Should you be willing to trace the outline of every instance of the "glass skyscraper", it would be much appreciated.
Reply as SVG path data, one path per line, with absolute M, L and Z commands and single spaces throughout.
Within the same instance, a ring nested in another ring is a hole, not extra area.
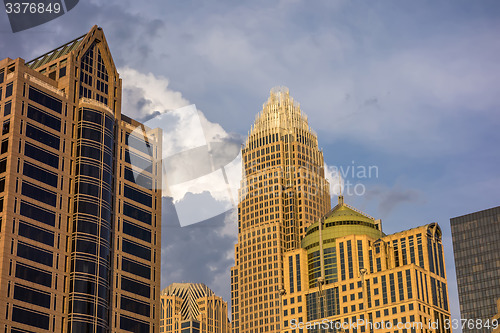
M 453 218 L 450 219 L 453 242 L 460 306 L 461 318 L 486 321 L 494 316 L 497 310 L 496 303 L 500 296 L 500 207 L 493 208 Z M 479 329 L 475 328 L 471 330 L 465 327 L 463 332 L 491 332 L 491 329 Z
M 95 26 L 88 33 L 29 62 L 20 58 L 0 60 L 0 118 L 2 122 L 0 168 L 0 330 L 7 333 L 34 332 L 156 332 L 159 328 L 161 185 L 161 131 L 148 128 L 121 113 L 121 80 L 114 65 L 102 28 Z

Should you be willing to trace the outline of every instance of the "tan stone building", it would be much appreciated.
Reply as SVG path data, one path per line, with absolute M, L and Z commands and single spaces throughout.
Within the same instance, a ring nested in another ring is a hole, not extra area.
M 196 283 L 174 283 L 161 291 L 160 332 L 173 333 L 231 333 L 231 326 L 228 317 L 228 312 L 227 303 L 220 297 L 215 295 L 213 291 L 204 284 Z
M 497 301 L 497 314 L 492 318 L 492 322 L 491 324 L 494 328 L 492 332 L 495 333 L 500 333 L 500 297 Z
M 307 118 L 301 111 L 299 105 L 290 96 L 287 88 L 274 88 L 271 92 L 268 101 L 264 104 L 262 112 L 258 114 L 242 149 L 243 177 L 239 194 L 238 215 L 238 242 L 235 246 L 235 264 L 231 271 L 232 323 L 234 333 L 280 332 L 279 296 L 284 284 L 283 267 L 283 257 L 285 253 L 299 248 L 301 239 L 304 235 L 308 226 L 330 210 L 329 184 L 325 178 L 323 154 L 319 148 L 316 135 L 308 125 Z
M 159 328 L 159 309 L 161 193 L 158 189 L 161 182 L 161 131 L 148 129 L 121 113 L 121 80 L 117 72 L 102 30 L 96 26 L 86 34 L 31 61 L 7 58 L 0 61 L 0 119 L 2 123 L 0 161 L 0 330 L 7 333 L 36 332 L 157 332 Z
M 382 233 L 381 222 L 344 203 L 341 195 L 338 204 L 320 220 L 309 227 L 300 248 L 286 253 L 284 260 L 285 292 L 283 297 L 283 332 L 332 332 L 451 332 L 445 326 L 445 321 L 450 318 L 447 282 L 440 229 L 438 225 L 434 223 L 389 235 Z

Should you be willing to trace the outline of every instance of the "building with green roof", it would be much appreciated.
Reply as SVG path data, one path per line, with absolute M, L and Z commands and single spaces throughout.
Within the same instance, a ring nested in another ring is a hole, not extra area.
M 284 259 L 284 287 L 281 291 L 283 332 L 297 332 L 302 329 L 311 332 L 422 332 L 450 332 L 444 327 L 445 320 L 450 318 L 447 283 L 440 228 L 436 222 L 389 235 L 383 234 L 381 221 L 374 218 L 345 203 L 343 196 L 339 196 L 338 204 L 322 218 L 309 226 L 301 243 L 301 248 L 287 253 Z

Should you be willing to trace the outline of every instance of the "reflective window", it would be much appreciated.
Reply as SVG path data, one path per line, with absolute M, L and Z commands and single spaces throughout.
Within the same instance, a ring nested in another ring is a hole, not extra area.
M 15 275 L 17 279 L 18 278 L 38 284 L 47 287 L 51 287 L 52 283 L 52 276 L 50 272 L 48 272 L 17 262 L 16 265 L 16 271 Z
M 97 254 L 97 245 L 95 242 L 87 240 L 79 239 L 77 240 L 76 241 L 76 245 L 75 250 L 78 252 L 95 255 Z
M 93 123 L 101 125 L 102 123 L 102 114 L 99 112 L 85 108 L 82 110 L 80 110 L 80 120 L 88 121 Z
M 100 178 L 100 168 L 96 166 L 88 164 L 82 163 L 81 163 L 77 165 L 77 172 L 78 174 L 87 176 L 92 177 L 98 179 Z
M 95 293 L 95 282 L 90 281 L 86 280 L 74 279 L 75 280 L 70 280 L 70 291 L 72 291 L 82 293 L 89 295 L 94 295 Z
M 152 161 L 149 159 L 144 158 L 138 155 L 131 152 L 127 149 L 125 149 L 125 162 L 129 163 L 133 166 L 141 170 L 146 171 L 150 173 L 152 172 Z
M 146 224 L 151 225 L 151 214 L 137 207 L 132 205 L 125 202 L 123 204 L 123 214 L 129 217 L 133 218 Z
M 34 107 L 30 105 L 28 105 L 27 112 L 27 117 L 37 122 L 58 131 L 62 130 L 61 129 L 61 120 L 58 118 L 45 112 Z
M 152 156 L 152 150 L 150 145 L 146 137 L 137 137 L 134 135 L 129 134 L 131 133 L 125 133 L 125 144 L 132 148 L 133 148 L 147 155 Z
M 27 223 L 20 221 L 19 224 L 19 235 L 47 245 L 54 246 L 54 233 L 38 227 L 33 226 Z
M 151 194 L 148 194 L 131 187 L 125 184 L 124 189 L 124 195 L 125 197 L 135 201 L 149 207 L 151 207 L 152 203 L 152 198 Z
M 55 187 L 57 187 L 58 179 L 57 173 L 53 173 L 46 170 L 40 167 L 34 165 L 27 162 L 25 162 L 23 168 L 23 175 L 27 176 L 31 178 L 42 182 L 48 185 Z
M 10 130 L 10 119 L 8 119 L 3 122 L 2 131 L 2 135 L 8 134 Z
M 7 84 L 5 90 L 5 98 L 12 96 L 13 90 L 13 82 L 11 82 Z
M 55 168 L 58 168 L 59 162 L 59 157 L 56 155 L 43 150 L 38 148 L 31 144 L 27 142 L 25 142 L 24 153 L 25 151 L 25 156 L 32 158 L 40 162 Z
M 134 172 L 131 168 L 125 167 L 124 170 L 124 178 L 129 181 L 134 183 L 146 189 L 152 190 L 152 178 L 138 172 Z
M 62 102 L 59 100 L 32 87 L 29 87 L 29 99 L 54 111 L 60 113 L 62 112 Z
M 100 150 L 97 148 L 84 145 L 82 145 L 78 151 L 79 151 L 79 155 L 78 153 L 77 156 L 80 156 L 94 159 L 98 161 L 102 160 L 101 159 L 101 150 Z
M 97 235 L 98 226 L 97 223 L 87 221 L 79 219 L 74 222 L 76 227 L 74 227 L 74 230 L 76 230 L 79 232 L 87 233 L 88 234 Z
M 56 201 L 57 197 L 56 193 L 49 191 L 46 190 L 29 183 L 25 181 L 22 185 L 22 189 L 21 191 L 22 195 L 24 195 L 39 201 L 50 205 L 55 207 L 56 205 Z
M 7 166 L 7 158 L 4 158 L 0 160 L 0 173 L 2 173 L 6 172 Z
M 14 288 L 14 299 L 15 299 L 35 305 L 41 306 L 46 308 L 50 308 L 51 297 L 50 293 L 45 293 L 38 291 L 16 284 Z
M 150 331 L 150 327 L 149 323 L 142 322 L 132 318 L 122 315 L 120 315 L 120 329 L 133 332 L 148 332 Z
M 53 262 L 53 255 L 52 253 L 34 246 L 26 244 L 22 242 L 18 242 L 17 251 L 17 256 L 48 266 L 52 266 Z
M 7 116 L 11 114 L 11 111 L 12 105 L 10 101 L 8 102 L 4 105 L 4 116 Z
M 85 182 L 81 182 L 81 181 L 76 183 L 76 192 L 80 194 L 84 194 L 92 196 L 96 198 L 100 197 L 99 196 L 99 192 L 100 188 L 98 185 L 92 184 Z
M 76 259 L 78 260 L 73 261 L 74 265 L 74 271 L 94 275 L 96 274 L 97 265 L 95 262 L 91 262 L 91 261 Z
M 121 309 L 149 317 L 150 313 L 150 305 L 147 303 L 140 302 L 122 295 L 120 301 L 121 305 Z
M 81 300 L 74 300 L 73 303 L 73 313 L 77 313 L 84 314 L 91 316 L 94 316 L 95 310 L 95 304 L 92 302 L 85 301 Z
M 122 258 L 122 270 L 133 274 L 144 278 L 150 279 L 151 275 L 151 269 L 149 266 L 141 264 L 126 258 Z
M 147 230 L 125 220 L 123 221 L 123 225 L 122 232 L 126 234 L 135 237 L 144 241 L 151 242 L 151 231 Z
M 30 310 L 20 307 L 14 305 L 12 309 L 12 320 L 16 322 L 24 324 L 35 327 L 41 328 L 47 330 L 49 329 L 49 315 L 44 314 L 36 311 Z
M 141 296 L 149 298 L 150 296 L 150 286 L 148 285 L 132 279 L 125 277 L 122 276 L 121 281 L 121 289 Z
M 87 139 L 90 140 L 101 143 L 102 141 L 102 132 L 99 131 L 91 128 L 83 127 L 81 130 L 81 138 Z
M 21 215 L 35 220 L 46 224 L 51 226 L 55 226 L 55 213 L 42 208 L 30 203 L 24 202 L 26 201 L 21 201 L 20 210 Z
M 75 202 L 75 205 L 79 205 L 78 206 L 77 212 L 81 213 L 88 214 L 95 216 L 98 216 L 99 206 L 97 204 L 79 200 L 78 202 Z
M 39 142 L 55 149 L 59 149 L 60 145 L 60 138 L 28 123 L 26 125 L 26 136 Z
M 122 250 L 125 252 L 146 260 L 151 260 L 151 249 L 143 246 L 139 244 L 129 241 L 125 239 L 122 239 Z

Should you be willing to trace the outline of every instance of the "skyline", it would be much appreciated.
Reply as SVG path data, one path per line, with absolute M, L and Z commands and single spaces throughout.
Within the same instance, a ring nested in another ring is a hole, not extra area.
M 175 109 L 195 102 L 217 133 L 230 135 L 241 142 L 272 86 L 285 84 L 307 115 L 325 155 L 325 161 L 329 166 L 377 165 L 379 177 L 362 180 L 368 191 L 363 197 L 345 197 L 347 202 L 382 220 L 385 231 L 390 233 L 436 221 L 442 227 L 453 317 L 457 318 L 458 301 L 454 270 L 449 219 L 498 205 L 500 178 L 495 166 L 500 160 L 495 144 L 499 142 L 498 91 L 500 86 L 498 60 L 500 48 L 494 33 L 500 29 L 496 18 L 500 8 L 495 2 L 442 4 L 426 3 L 365 5 L 355 1 L 318 4 L 311 8 L 298 1 L 286 6 L 284 1 L 274 5 L 255 2 L 233 6 L 217 3 L 211 7 L 169 3 L 161 10 L 162 2 L 151 2 L 139 9 L 132 3 L 126 6 L 119 2 L 81 2 L 71 12 L 44 25 L 15 34 L 11 33 L 6 19 L 1 21 L 0 58 L 20 56 L 28 61 L 87 32 L 94 23 L 103 27 L 124 86 L 124 97 L 129 105 L 150 101 L 150 111 Z M 164 211 L 164 242 L 166 256 L 162 261 L 162 286 L 197 276 L 218 294 L 229 300 L 228 286 L 232 247 L 235 242 L 236 226 L 214 219 L 182 229 L 166 204 Z M 202 257 L 186 256 L 182 267 L 173 259 L 197 246 L 207 249 Z M 158 87 L 151 95 L 145 95 L 140 86 L 147 84 Z M 133 117 L 142 116 L 148 108 L 135 113 L 125 107 L 123 113 Z M 152 71 L 162 59 L 165 66 Z M 316 18 L 313 24 L 305 18 Z M 40 47 L 46 43 L 53 47 Z

